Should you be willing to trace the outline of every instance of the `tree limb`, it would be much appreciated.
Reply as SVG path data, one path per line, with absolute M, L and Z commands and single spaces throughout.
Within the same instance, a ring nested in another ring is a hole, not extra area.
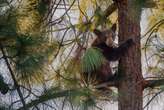
M 113 87 L 117 87 L 118 83 L 118 81 L 116 80 L 111 81 L 105 82 L 95 86 L 95 89 L 99 89 L 105 87 L 110 87 L 108 86 Z
M 150 87 L 153 88 L 159 86 L 164 85 L 164 79 L 158 79 L 156 80 L 146 80 L 144 86 L 144 88 Z
M 31 108 L 29 107 L 37 106 L 37 105 L 45 102 L 53 99 L 58 98 L 70 96 L 85 95 L 85 93 L 83 91 L 79 90 L 75 90 L 71 89 L 73 90 L 64 90 L 60 92 L 56 92 L 57 91 L 53 90 L 54 92 L 46 93 L 40 96 L 36 99 L 32 101 L 27 104 L 26 103 L 26 108 Z M 17 109 L 18 110 L 24 110 L 22 106 L 21 108 Z
M 155 98 L 156 97 L 164 91 L 162 90 L 160 91 L 153 96 L 147 103 L 143 108 L 144 110 Z
M 111 15 L 117 8 L 117 6 L 115 2 L 113 3 L 109 6 L 108 7 L 104 12 L 104 16 L 107 17 Z
M 0 49 L 2 53 L 5 63 L 9 71 L 14 83 L 14 87 L 15 86 L 21 101 L 23 105 L 23 109 L 26 110 L 28 110 L 26 108 L 26 104 L 22 93 L 19 85 L 17 81 L 11 66 L 5 52 L 5 50 L 2 44 L 0 42 Z

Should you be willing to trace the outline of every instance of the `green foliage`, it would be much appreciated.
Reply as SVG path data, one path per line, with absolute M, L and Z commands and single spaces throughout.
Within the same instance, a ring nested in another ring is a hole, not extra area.
M 95 26 L 96 28 L 99 24 L 100 25 L 104 24 L 107 20 L 107 19 L 104 15 L 104 13 L 100 7 L 97 7 L 96 11 L 95 9 L 95 13 L 94 20 Z
M 32 84 L 43 81 L 45 75 L 50 72 L 48 66 L 51 65 L 56 52 L 58 45 L 55 41 L 51 41 L 46 34 L 42 33 L 44 31 L 45 33 L 46 27 L 42 28 L 44 23 L 42 18 L 46 13 L 48 8 L 46 3 L 45 5 L 42 0 L 22 0 L 22 3 L 17 11 L 17 12 L 12 11 L 12 13 L 6 13 L 0 16 L 0 43 L 2 43 L 9 58 L 11 63 L 12 68 L 17 77 L 16 77 L 18 81 Z M 97 48 L 90 48 L 86 50 L 86 51 L 80 61 L 77 59 L 69 64 L 68 67 L 65 67 L 65 62 L 61 64 L 58 76 L 62 79 L 59 83 L 59 88 L 52 88 L 40 96 L 38 96 L 36 100 L 34 99 L 31 104 L 27 104 L 27 107 L 33 107 L 38 104 L 54 99 L 58 98 L 65 97 L 75 104 L 77 104 L 83 110 L 87 110 L 91 108 L 89 107 L 95 106 L 96 102 L 95 100 L 104 95 L 105 98 L 109 100 L 106 94 L 101 93 L 97 95 L 95 91 L 91 91 L 92 87 L 84 88 L 85 84 L 83 84 L 79 78 L 76 73 L 86 72 L 89 73 L 98 69 L 99 69 L 104 62 L 104 58 L 101 51 Z M 80 14 L 79 22 L 82 24 L 76 25 L 78 29 L 82 32 L 86 31 L 91 30 L 100 25 L 104 27 L 111 24 L 111 21 L 104 17 L 103 5 L 98 6 L 101 2 L 105 2 L 105 6 L 110 4 L 107 4 L 113 0 L 86 0 L 80 1 L 81 9 L 78 13 Z M 138 4 L 133 8 L 137 8 L 145 5 L 145 0 L 137 0 Z M 94 19 L 89 20 L 91 15 L 90 10 L 92 6 L 95 10 L 96 9 L 94 14 Z M 63 23 L 65 23 L 70 22 L 66 20 L 67 22 L 63 22 L 62 20 L 65 20 L 61 18 L 61 22 L 59 22 L 63 25 L 56 25 L 53 27 L 68 26 Z M 90 23 L 82 23 L 84 18 L 85 16 L 88 22 Z M 50 84 L 53 79 L 56 84 L 58 81 L 53 77 L 50 82 Z M 0 0 L 0 7 L 2 2 L 5 4 L 6 0 Z M 71 11 L 70 11 L 63 16 L 68 16 Z M 159 72 L 156 67 L 153 71 Z M 138 15 L 140 14 L 134 12 L 130 14 L 134 14 Z M 0 87 L 4 87 L 3 86 L 0 81 Z M 116 94 L 113 93 L 112 95 L 116 97 Z M 68 38 L 72 32 L 69 32 Z M 61 52 L 62 53 L 60 48 L 59 56 Z M 73 20 L 70 17 L 70 21 Z M 162 53 L 164 49 L 161 49 Z M 64 46 L 60 47 L 63 48 Z M 69 90 L 62 90 L 67 89 Z
M 49 42 L 47 38 L 43 36 L 21 36 L 16 39 L 16 46 L 15 48 L 11 47 L 11 51 L 9 52 L 16 52 L 15 66 L 16 72 L 17 70 L 17 75 L 18 79 L 30 81 L 41 81 L 43 77 L 43 72 L 44 74 L 47 69 L 48 65 L 52 62 L 53 58 L 53 56 L 55 53 L 57 48 L 57 44 L 54 42 Z
M 80 97 L 78 98 L 80 99 L 76 99 L 76 103 L 76 104 L 74 102 L 73 105 L 74 103 L 76 107 L 76 105 L 81 109 L 79 110 L 90 110 L 90 108 L 94 107 L 96 104 L 95 100 L 89 96 L 82 96 Z M 79 103 L 78 105 L 77 103 L 78 101 Z M 75 97 L 77 98 L 77 96 Z
M 15 13 L 15 10 L 13 9 L 8 10 L 6 13 L 5 13 L 1 15 L 0 16 L 0 40 L 3 39 L 13 39 L 13 37 L 17 36 L 16 29 L 17 31 L 16 26 L 16 17 L 14 13 Z
M 156 6 L 156 2 L 153 0 L 136 0 L 136 3 L 142 8 L 152 8 Z
M 43 9 L 42 11 L 43 6 L 41 4 L 43 3 L 39 0 L 25 0 L 21 2 L 20 6 L 17 10 L 17 32 L 20 34 L 26 34 L 30 35 L 29 34 L 33 35 L 36 34 L 40 34 L 41 31 L 45 31 L 45 27 L 43 28 L 44 23 L 43 19 L 44 15 L 44 13 L 42 13 Z
M 0 105 L 0 110 L 10 110 L 8 107 L 4 105 Z M 10 109 L 13 110 L 15 109 Z
M 88 88 L 82 88 L 78 90 L 73 92 L 74 93 L 69 95 L 69 99 L 74 105 L 75 106 L 80 107 L 80 110 L 87 110 L 91 107 L 95 106 L 96 103 L 95 100 L 96 97 L 93 95 L 93 91 L 92 91 Z
M 152 13 L 149 17 L 148 22 L 149 20 L 149 23 L 148 30 L 150 26 L 151 27 L 155 25 L 157 23 L 158 23 L 160 24 L 155 27 L 153 28 L 155 28 L 159 31 L 157 32 L 161 34 L 162 41 L 164 37 L 162 36 L 164 33 L 163 28 L 164 30 L 164 24 L 163 26 L 164 22 L 164 13 L 163 15 L 164 11 L 163 7 L 164 5 L 164 0 L 159 0 L 157 3 L 156 1 L 157 5 L 156 7 L 151 9 L 151 13 Z
M 0 75 L 0 91 L 2 94 L 6 94 L 9 88 L 8 86 L 4 81 L 3 77 Z
M 85 53 L 81 60 L 82 64 L 82 72 L 89 72 L 93 71 L 97 69 L 101 66 L 104 61 L 104 58 L 102 53 L 101 50 L 100 50 L 97 48 L 89 48 Z
M 0 7 L 1 7 L 9 5 L 6 3 L 9 1 L 5 0 L 0 0 Z
M 89 110 L 89 108 L 94 106 L 95 105 L 95 101 L 91 98 L 86 99 L 82 104 L 81 109 L 82 110 Z
M 94 26 L 92 24 L 88 22 L 89 23 L 80 23 L 75 27 L 78 29 L 82 32 L 85 32 L 89 30 L 92 30 L 92 26 Z
M 163 47 L 159 50 L 162 52 L 164 52 L 164 47 Z
M 89 106 L 93 106 L 91 105 L 95 103 L 89 98 L 91 94 L 91 92 L 89 92 L 87 88 L 82 88 L 67 90 L 62 90 L 58 88 L 53 88 L 53 87 L 50 89 L 46 90 L 46 92 L 40 96 L 38 97 L 37 98 L 37 99 L 32 101 L 25 106 L 29 108 L 35 106 L 41 103 L 45 103 L 44 102 L 58 98 L 61 98 L 66 97 L 64 98 L 69 99 L 69 101 L 73 102 L 73 104 L 77 103 L 78 101 L 78 105 L 76 105 L 81 107 L 79 108 L 83 107 L 81 108 L 87 108 L 86 105 Z M 80 99 L 81 100 L 76 100 L 76 102 L 72 101 L 76 98 L 79 97 Z M 85 107 L 83 106 L 84 104 L 85 106 Z M 85 110 L 87 109 L 82 109 Z
M 42 14 L 44 16 L 46 13 L 48 9 L 48 8 L 47 4 L 42 1 L 44 0 L 39 0 L 39 2 L 37 8 L 37 9 L 41 16 Z
M 33 0 L 31 1 L 22 1 L 23 5 L 22 3 L 19 9 L 13 9 L 15 8 L 10 9 L 3 14 L 0 15 L 0 42 L 4 47 L 6 51 L 7 55 L 11 59 L 13 66 L 14 73 L 16 74 L 18 80 L 23 83 L 28 83 L 32 82 L 33 83 L 40 82 L 42 81 L 45 74 L 48 70 L 48 67 L 52 62 L 58 45 L 56 41 L 54 41 L 50 40 L 48 36 L 44 33 L 42 31 L 46 29 L 40 25 L 41 23 L 41 15 L 39 15 L 39 12 L 35 9 L 38 5 L 38 0 Z

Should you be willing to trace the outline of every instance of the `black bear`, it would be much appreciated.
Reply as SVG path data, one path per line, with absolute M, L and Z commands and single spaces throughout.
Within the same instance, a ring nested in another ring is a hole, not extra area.
M 116 24 L 114 24 L 111 28 L 110 30 L 101 31 L 97 29 L 94 29 L 94 35 L 95 33 L 97 37 L 92 44 L 91 47 L 95 47 L 100 49 L 102 53 L 106 60 L 105 61 L 101 66 L 101 67 L 95 70 L 90 73 L 83 73 L 85 77 L 85 81 L 88 81 L 87 77 L 89 76 L 90 79 L 95 79 L 92 82 L 96 80 L 98 84 L 112 80 L 113 77 L 114 79 L 114 74 L 112 73 L 112 69 L 110 65 L 111 60 L 112 61 L 116 61 L 127 52 L 128 48 L 134 44 L 133 39 L 131 39 L 131 38 L 127 40 L 118 46 L 114 43 L 116 27 Z

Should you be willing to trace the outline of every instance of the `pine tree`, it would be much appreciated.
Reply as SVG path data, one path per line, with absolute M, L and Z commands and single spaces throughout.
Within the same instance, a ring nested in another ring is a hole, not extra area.
M 142 110 L 150 104 L 153 98 L 145 105 L 143 105 L 143 91 L 149 88 L 153 90 L 158 86 L 159 91 L 154 97 L 163 92 L 163 52 L 164 52 L 162 31 L 164 22 L 162 5 L 164 2 L 161 0 L 158 2 L 151 0 L 88 0 L 84 1 L 68 0 L 23 0 L 20 2 L 16 0 L 9 1 L 7 0 L 2 0 L 0 4 L 1 11 L 0 12 L 0 38 L 1 60 L 3 60 L 10 74 L 9 78 L 12 79 L 12 85 L 10 86 L 3 77 L 3 74 L 0 74 L 0 91 L 6 89 L 8 93 L 11 92 L 16 91 L 20 100 L 12 102 L 9 108 L 18 108 L 18 110 L 26 110 L 30 108 L 34 108 L 42 110 L 45 106 L 51 109 L 57 109 L 54 103 L 58 98 L 57 103 L 63 103 L 58 109 L 64 109 L 69 106 L 72 109 L 81 109 L 85 110 L 94 109 L 102 109 L 98 106 L 104 101 L 118 101 L 118 110 Z M 101 29 L 99 30 L 109 29 L 115 22 L 118 26 L 118 43 L 120 44 L 125 41 L 130 37 L 134 39 L 135 44 L 129 48 L 126 54 L 120 58 L 118 66 L 112 69 L 117 75 L 115 79 L 97 85 L 98 82 L 95 77 L 88 76 L 86 80 L 82 73 L 90 73 L 93 71 L 97 71 L 105 62 L 101 49 L 90 47 L 91 43 L 90 41 L 96 36 L 93 33 L 94 29 Z M 143 37 L 141 33 L 140 23 L 142 10 L 146 8 L 153 9 L 158 16 L 150 16 L 149 21 L 150 26 L 155 23 Z M 142 48 L 143 47 L 149 74 L 156 73 L 154 77 L 149 79 L 143 77 L 142 65 L 146 63 L 141 61 L 141 56 Z M 100 91 L 100 87 L 107 87 L 108 91 Z M 149 60 L 153 59 L 156 64 L 149 64 Z M 38 86 L 40 92 L 34 92 Z M 13 105 L 18 103 L 19 101 L 23 105 Z M 144 42 L 144 46 L 141 45 L 141 39 Z

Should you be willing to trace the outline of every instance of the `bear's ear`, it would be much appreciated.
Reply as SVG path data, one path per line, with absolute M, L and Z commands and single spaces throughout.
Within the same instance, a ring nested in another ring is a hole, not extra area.
M 116 31 L 117 27 L 116 23 L 114 23 L 111 28 L 111 29 L 113 32 L 114 34 Z

